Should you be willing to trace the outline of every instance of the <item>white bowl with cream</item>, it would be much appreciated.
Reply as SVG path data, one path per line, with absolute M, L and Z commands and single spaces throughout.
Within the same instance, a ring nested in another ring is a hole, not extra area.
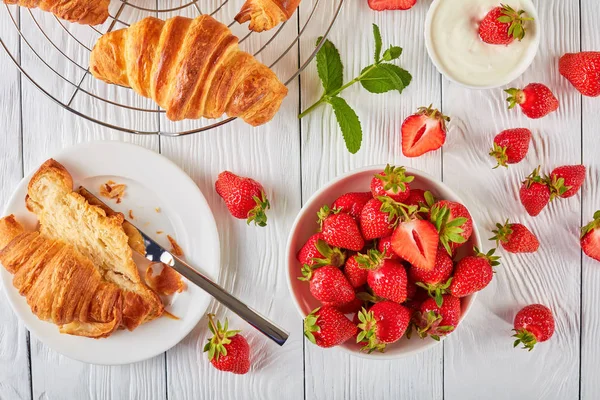
M 434 0 L 427 14 L 425 26 L 425 40 L 428 53 L 432 61 L 440 73 L 450 80 L 467 87 L 477 89 L 487 89 L 503 86 L 518 78 L 531 65 L 539 47 L 540 37 L 539 17 L 531 0 L 507 0 L 501 2 L 519 10 L 525 10 L 526 14 L 535 20 L 525 22 L 526 35 L 521 42 L 516 40 L 508 45 L 494 45 L 483 42 L 479 36 L 479 23 L 491 9 L 500 6 L 500 0 Z

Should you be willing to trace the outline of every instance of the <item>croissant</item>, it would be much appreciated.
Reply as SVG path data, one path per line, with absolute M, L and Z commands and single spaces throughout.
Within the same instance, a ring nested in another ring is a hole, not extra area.
M 122 291 L 123 313 L 121 325 L 131 331 L 141 324 L 159 317 L 164 311 L 164 307 L 158 295 L 144 284 L 140 277 L 138 269 L 132 258 L 132 250 L 129 244 L 131 240 L 123 229 L 124 217 L 119 213 L 107 214 L 103 208 L 91 204 L 79 193 L 73 191 L 73 180 L 68 171 L 57 161 L 49 159 L 34 174 L 29 183 L 26 201 L 27 208 L 36 214 L 40 222 L 40 233 L 46 237 L 68 243 L 89 260 L 105 280 L 117 286 Z
M 249 29 L 256 32 L 260 32 L 271 29 L 280 23 L 288 20 L 297 8 L 301 0 L 246 0 L 239 13 L 235 16 L 235 20 L 239 23 L 250 21 Z
M 76 22 L 81 24 L 94 25 L 102 24 L 108 17 L 109 13 L 108 11 L 110 0 L 4 0 L 4 4 L 15 4 L 29 8 L 38 8 L 44 11 L 51 12 L 59 18 L 72 22 Z
M 251 55 L 239 49 L 238 40 L 227 27 L 207 14 L 193 19 L 177 17 L 164 21 L 149 16 L 127 28 L 105 34 L 98 40 L 91 53 L 90 70 L 95 77 L 107 82 L 133 88 L 136 92 L 157 102 L 166 112 L 166 116 L 171 120 L 206 118 L 217 118 L 225 113 L 231 117 L 239 117 L 253 126 L 261 125 L 272 119 L 287 93 L 287 89 L 267 66 L 260 63 Z
M 0 262 L 14 276 L 13 285 L 26 300 L 32 311 L 38 318 L 58 325 L 61 333 L 97 338 L 107 337 L 120 326 L 122 315 L 122 301 L 121 292 L 117 286 L 104 280 L 91 262 L 72 247 L 63 242 L 46 238 L 38 232 L 25 232 L 21 225 L 11 216 L 0 219 Z

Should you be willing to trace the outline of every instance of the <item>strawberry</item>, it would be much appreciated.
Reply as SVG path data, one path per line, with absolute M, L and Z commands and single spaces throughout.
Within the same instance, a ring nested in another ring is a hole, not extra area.
M 376 11 L 393 10 L 407 10 L 411 8 L 416 4 L 417 0 L 368 0 L 368 4 L 371 9 Z
M 539 176 L 540 167 L 538 166 L 523 182 L 519 193 L 521 202 L 530 216 L 537 216 L 549 202 L 551 197 L 551 192 L 546 182 Z
M 366 351 L 370 353 L 375 350 L 383 352 L 387 344 L 397 342 L 405 333 L 410 321 L 411 314 L 409 309 L 399 304 L 389 301 L 382 301 L 372 306 L 368 311 L 364 308 L 358 314 L 358 318 L 360 322 L 358 325 L 359 333 L 357 337 L 357 343 L 365 341 L 368 343 L 360 350 Z
M 583 252 L 588 256 L 595 260 L 600 261 L 600 210 L 595 212 L 593 218 L 595 219 L 582 228 L 581 237 L 580 241 Z
M 311 266 L 315 265 L 322 266 L 327 265 L 340 266 L 344 264 L 345 254 L 340 248 L 329 246 L 323 239 L 322 233 L 319 232 L 311 236 L 299 251 L 297 255 L 297 259 L 302 265 L 306 264 Z
M 558 109 L 559 103 L 557 99 L 548 87 L 539 83 L 531 83 L 521 90 L 521 89 L 512 88 L 504 91 L 510 95 L 507 99 L 509 103 L 509 109 L 513 108 L 518 104 L 519 104 L 524 114 L 528 117 L 534 119 L 541 118 Z
M 422 204 L 427 204 L 427 202 L 425 196 L 425 191 L 421 189 L 411 189 L 411 190 L 408 197 L 407 198 L 404 202 L 404 204 L 408 205 L 412 205 L 419 206 Z
M 559 61 L 559 72 L 564 77 L 582 94 L 586 96 L 595 97 L 600 96 L 600 52 L 590 52 L 568 53 L 562 56 Z
M 358 220 L 360 216 L 362 210 L 367 202 L 373 198 L 371 192 L 353 192 L 351 193 L 347 193 L 343 195 L 336 199 L 332 205 L 332 209 L 341 211 L 350 214 L 354 218 Z
M 445 143 L 446 135 L 446 122 L 451 119 L 437 110 L 430 107 L 420 107 L 416 113 L 410 116 L 404 121 L 401 128 L 402 138 L 402 152 L 407 157 L 417 157 L 431 151 L 437 150 Z
M 367 282 L 368 271 L 360 267 L 358 260 L 359 255 L 354 255 L 349 257 L 344 267 L 344 273 L 348 281 L 354 288 L 358 288 L 366 284 Z
M 363 301 L 359 298 L 355 296 L 353 300 L 349 302 L 341 304 L 324 302 L 322 304 L 325 306 L 332 306 L 334 307 L 344 314 L 354 314 L 358 312 L 362 309 L 363 305 Z
M 248 224 L 253 222 L 257 225 L 262 227 L 266 226 L 267 218 L 265 211 L 270 208 L 270 204 L 266 196 L 263 188 L 261 184 L 252 179 L 238 176 L 229 171 L 225 171 L 220 173 L 215 184 L 216 191 L 225 202 L 228 209 L 233 216 L 240 219 L 246 219 Z
M 451 284 L 451 276 L 454 266 L 453 262 L 449 255 L 444 250 L 439 250 L 437 253 L 435 264 L 433 269 L 428 271 L 411 266 L 408 271 L 410 280 L 416 282 L 416 285 L 423 288 L 428 292 L 430 296 L 434 298 L 440 307 L 442 304 L 442 296 Z
M 434 268 L 438 247 L 439 237 L 438 232 L 433 224 L 428 221 L 416 219 L 411 219 L 399 224 L 392 236 L 392 249 L 397 255 L 417 268 L 425 270 L 430 270 Z
M 348 281 L 345 276 L 339 268 L 332 266 L 325 266 L 314 269 L 306 264 L 302 270 L 303 276 L 297 279 L 310 282 L 310 291 L 314 298 L 322 302 L 338 305 L 344 304 L 352 301 L 355 297 L 354 289 Z
M 392 237 L 391 236 L 387 236 L 387 237 L 382 238 L 378 241 L 377 246 L 377 250 L 383 254 L 385 258 L 387 258 L 396 261 L 401 261 L 400 257 L 399 257 L 395 254 L 391 248 L 391 241 Z
M 492 249 L 486 254 L 481 253 L 475 246 L 474 251 L 475 255 L 465 257 L 458 262 L 455 268 L 454 275 L 449 290 L 452 295 L 459 298 L 464 297 L 481 290 L 487 286 L 491 281 L 494 273 L 493 266 L 499 265 L 499 257 L 493 255 L 496 249 Z
M 345 342 L 354 336 L 357 330 L 356 325 L 341 312 L 332 306 L 323 306 L 312 311 L 304 320 L 304 334 L 309 341 L 323 348 L 327 348 L 339 345 Z
M 372 199 L 366 204 L 361 213 L 360 218 L 360 225 L 363 237 L 368 240 L 389 236 L 393 233 L 393 228 L 397 221 L 397 217 L 391 208 L 385 197 L 382 197 L 377 199 Z M 385 205 L 382 200 L 386 201 Z
M 493 168 L 498 168 L 499 166 L 508 167 L 508 164 L 514 164 L 523 160 L 528 151 L 532 135 L 530 130 L 525 128 L 518 128 L 514 129 L 510 129 L 500 132 L 494 139 L 493 147 L 489 154 L 495 158 L 498 164 Z
M 328 206 L 323 206 L 318 213 L 318 217 L 323 238 L 329 245 L 343 248 L 355 251 L 359 251 L 364 247 L 365 243 L 355 220 L 349 214 L 335 210 L 332 211 Z
M 208 341 L 203 350 L 204 352 L 208 352 L 208 357 L 212 365 L 219 370 L 229 372 L 236 374 L 246 374 L 250 368 L 250 346 L 244 337 L 239 334 L 240 330 L 228 330 L 228 323 L 227 319 L 222 327 L 220 321 L 214 322 L 214 314 L 208 314 L 209 322 L 209 329 L 213 335 Z
M 557 197 L 568 198 L 577 194 L 585 179 L 586 171 L 586 167 L 582 165 L 568 165 L 566 166 L 562 166 L 555 168 L 547 179 L 551 193 L 551 200 Z
M 383 172 L 375 175 L 372 179 L 370 186 L 373 197 L 377 198 L 381 196 L 387 196 L 398 202 L 402 202 L 407 199 L 410 193 L 409 183 L 414 180 L 414 176 L 405 176 L 406 171 L 404 167 L 399 167 L 391 166 L 388 164 Z
M 546 306 L 539 304 L 533 304 L 525 307 L 518 312 L 514 321 L 515 340 L 513 346 L 516 347 L 520 344 L 523 344 L 523 348 L 531 351 L 537 342 L 544 342 L 551 338 L 555 329 L 555 322 L 551 310 Z
M 464 244 L 471 237 L 473 230 L 473 223 L 472 218 L 466 207 L 459 203 L 445 200 L 441 200 L 434 204 L 430 210 L 430 219 L 439 233 L 439 239 L 441 244 L 445 248 L 449 255 L 453 255 L 454 250 Z
M 511 43 L 515 40 L 521 41 L 525 37 L 526 30 L 523 23 L 534 19 L 526 17 L 525 11 L 521 10 L 517 11 L 507 5 L 501 4 L 501 6 L 493 8 L 484 18 L 480 23 L 479 30 L 479 36 L 485 43 L 499 45 L 507 45 Z
M 400 303 L 404 302 L 407 297 L 407 276 L 406 271 L 403 265 L 397 262 L 384 258 L 382 253 L 376 250 L 369 250 L 365 256 L 360 254 L 356 257 L 360 267 L 368 271 L 367 283 L 375 295 L 387 299 Z
M 511 253 L 529 253 L 536 252 L 539 247 L 539 242 L 537 238 L 528 228 L 521 224 L 517 223 L 509 223 L 508 218 L 503 226 L 500 222 L 496 224 L 497 229 L 492 231 L 496 235 L 489 240 L 495 240 L 498 246 L 499 242 L 505 250 Z
M 460 321 L 461 313 L 461 303 L 460 299 L 451 295 L 444 295 L 442 299 L 442 305 L 439 305 L 434 299 L 430 298 L 424 301 L 421 305 L 418 312 L 414 318 L 418 327 L 419 336 L 423 338 L 429 336 L 435 340 L 440 340 L 440 336 L 444 336 L 455 330 Z

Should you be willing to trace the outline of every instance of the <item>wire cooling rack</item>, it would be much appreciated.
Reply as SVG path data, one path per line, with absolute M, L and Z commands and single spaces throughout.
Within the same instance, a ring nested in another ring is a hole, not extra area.
M 240 39 L 240 47 L 268 66 L 288 85 L 306 68 L 316 55 L 318 48 L 313 48 L 318 36 L 328 36 L 345 0 L 303 0 L 299 9 L 290 20 L 267 32 L 259 33 L 250 32 L 246 24 L 240 25 L 232 19 L 241 7 L 243 0 L 112 0 L 107 21 L 99 26 L 84 26 L 63 21 L 46 12 L 5 4 L 0 23 L 14 26 L 16 33 L 0 38 L 0 43 L 24 77 L 55 102 L 77 115 L 107 127 L 134 134 L 155 134 L 169 136 L 179 136 L 205 131 L 231 122 L 235 118 L 203 119 L 174 122 L 167 119 L 164 111 L 152 101 L 137 94 L 131 89 L 115 85 L 109 85 L 94 78 L 89 72 L 89 56 L 95 42 L 102 35 L 113 30 L 124 28 L 147 16 L 154 16 L 164 20 L 179 15 L 192 18 L 206 13 L 223 22 L 232 21 L 227 25 Z M 303 34 L 306 39 L 300 52 L 299 47 Z

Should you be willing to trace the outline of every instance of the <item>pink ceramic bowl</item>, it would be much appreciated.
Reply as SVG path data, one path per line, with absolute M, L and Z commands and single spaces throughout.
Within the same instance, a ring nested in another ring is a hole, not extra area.
M 317 212 L 324 204 L 331 205 L 336 198 L 347 192 L 364 192 L 369 191 L 371 179 L 377 173 L 383 171 L 385 165 L 367 167 L 352 171 L 335 179 L 319 190 L 308 200 L 298 215 L 292 227 L 288 241 L 287 250 L 287 272 L 289 288 L 298 311 L 303 318 L 321 304 L 311 296 L 308 283 L 296 279 L 301 275 L 300 270 L 301 266 L 296 258 L 297 253 L 310 236 L 317 231 Z M 338 347 L 354 355 L 374 359 L 392 359 L 404 357 L 418 353 L 434 346 L 439 343 L 431 338 L 421 339 L 416 334 L 410 340 L 403 338 L 394 344 L 388 345 L 384 353 L 375 352 L 368 354 L 360 351 L 360 347 L 351 340 Z M 406 168 L 407 174 L 415 176 L 415 180 L 410 184 L 412 188 L 429 189 L 437 198 L 463 203 L 460 197 L 442 182 L 431 176 L 418 170 Z M 473 234 L 471 238 L 461 249 L 472 249 L 474 245 L 481 249 L 481 242 L 477 226 L 473 223 Z M 474 302 L 476 294 L 462 298 L 462 312 L 461 321 L 464 319 Z M 463 256 L 459 251 L 458 258 Z

